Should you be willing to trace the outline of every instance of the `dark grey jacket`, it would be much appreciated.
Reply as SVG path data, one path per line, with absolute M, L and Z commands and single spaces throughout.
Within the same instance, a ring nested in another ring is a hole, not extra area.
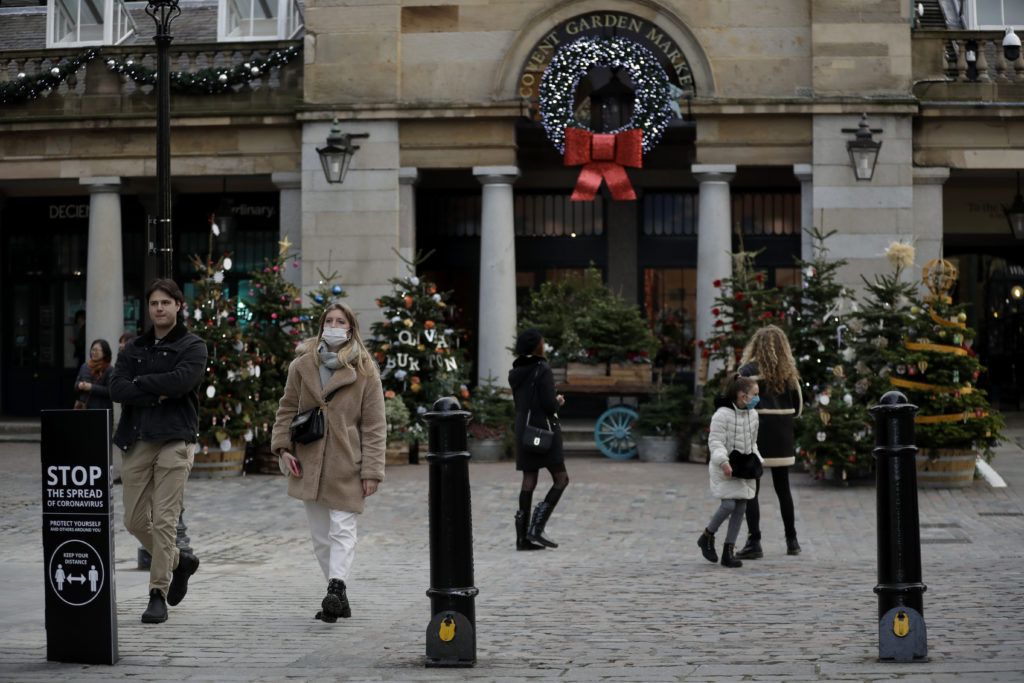
M 127 343 L 118 356 L 110 381 L 110 395 L 113 401 L 122 403 L 122 414 L 114 438 L 114 443 L 126 452 L 136 440 L 151 441 L 183 440 L 187 443 L 196 443 L 198 428 L 198 390 L 205 375 L 208 353 L 205 341 L 190 333 L 180 321 L 163 339 L 157 342 L 153 329 Z

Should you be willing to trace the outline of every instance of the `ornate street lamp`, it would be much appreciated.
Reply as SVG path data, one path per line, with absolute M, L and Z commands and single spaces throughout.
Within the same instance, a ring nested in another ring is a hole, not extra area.
M 327 182 L 338 184 L 343 182 L 355 152 L 359 147 L 352 144 L 351 140 L 357 138 L 369 138 L 369 133 L 346 134 L 340 131 L 338 119 L 334 118 L 330 133 L 327 138 L 327 145 L 322 148 L 317 148 Z
M 160 238 L 160 247 L 156 250 L 161 255 L 159 271 L 162 277 L 173 278 L 173 249 L 171 215 L 170 161 L 170 61 L 168 51 L 172 38 L 170 34 L 170 24 L 181 12 L 178 6 L 179 0 L 149 0 L 145 12 L 155 21 L 157 33 L 154 37 L 157 50 L 157 138 L 156 161 L 157 199 L 157 225 Z
M 872 181 L 874 170 L 882 142 L 873 140 L 872 133 L 882 133 L 883 129 L 875 129 L 869 128 L 866 113 L 863 113 L 857 129 L 843 128 L 842 133 L 855 133 L 854 138 L 847 141 L 847 148 L 857 181 Z
M 1024 240 L 1024 197 L 1022 197 L 1020 189 L 1020 173 L 1018 170 L 1017 175 L 1017 192 L 1013 202 L 1009 207 L 1003 206 L 1004 210 L 1011 232 L 1015 239 L 1020 240 Z

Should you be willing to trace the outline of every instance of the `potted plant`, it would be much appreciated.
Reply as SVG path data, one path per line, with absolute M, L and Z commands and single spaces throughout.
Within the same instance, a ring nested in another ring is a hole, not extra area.
M 506 390 L 497 385 L 493 377 L 488 377 L 475 388 L 472 393 L 464 391 L 463 406 L 472 413 L 467 428 L 469 450 L 474 461 L 499 461 L 512 451 L 513 444 L 513 425 L 515 417 L 514 406 Z
M 409 429 L 410 417 L 409 411 L 401 397 L 397 395 L 391 389 L 385 392 L 385 414 L 387 425 L 387 438 L 386 465 L 405 464 L 409 463 L 409 442 L 412 437 Z
M 655 387 L 638 406 L 637 411 L 638 416 L 633 428 L 637 438 L 638 459 L 644 462 L 672 462 L 677 460 L 681 443 L 688 443 L 689 419 L 692 412 L 692 397 L 688 388 L 682 384 L 668 384 Z

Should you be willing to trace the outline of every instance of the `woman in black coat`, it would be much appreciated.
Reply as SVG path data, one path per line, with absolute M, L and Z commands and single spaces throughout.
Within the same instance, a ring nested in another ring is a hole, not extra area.
M 786 335 L 778 326 L 767 325 L 756 332 L 745 350 L 738 374 L 758 380 L 761 401 L 757 408 L 760 426 L 757 441 L 758 448 L 764 459 L 764 467 L 770 471 L 783 520 L 788 555 L 800 554 L 795 525 L 795 513 L 788 475 L 789 467 L 795 463 L 794 438 L 794 419 L 800 416 L 803 407 L 799 376 Z M 735 554 L 738 559 L 758 559 L 762 557 L 759 504 L 760 480 L 758 478 L 754 498 L 745 506 L 748 531 L 747 545 Z
M 111 365 L 112 357 L 112 351 L 108 341 L 101 339 L 96 339 L 90 347 L 89 360 L 81 365 L 75 383 L 75 389 L 77 393 L 76 407 L 91 409 L 112 409 L 113 405 L 109 391 L 109 381 L 113 369 Z
M 564 402 L 564 396 L 555 392 L 553 373 L 546 362 L 543 337 L 536 329 L 530 328 L 519 334 L 515 348 L 516 358 L 509 373 L 509 383 L 512 390 L 516 410 L 515 427 L 516 469 L 523 472 L 518 511 L 515 516 L 517 539 L 516 550 L 537 550 L 545 547 L 556 548 L 558 544 L 543 536 L 544 528 L 568 483 L 568 477 L 564 461 L 560 428 L 556 411 Z M 551 447 L 546 453 L 536 453 L 523 448 L 523 436 L 528 420 L 530 425 L 551 430 L 554 434 Z M 538 473 L 541 468 L 546 468 L 552 474 L 553 484 L 542 502 L 538 503 L 531 518 L 532 496 L 538 482 Z

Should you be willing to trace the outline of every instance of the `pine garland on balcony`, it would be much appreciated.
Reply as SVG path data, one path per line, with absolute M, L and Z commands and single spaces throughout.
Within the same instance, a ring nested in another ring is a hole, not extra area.
M 289 63 L 300 51 L 299 46 L 292 46 L 282 50 L 274 50 L 266 57 L 258 57 L 249 59 L 230 67 L 205 67 L 194 72 L 172 71 L 170 85 L 172 91 L 183 94 L 197 95 L 230 93 L 237 86 L 245 85 L 260 77 L 269 70 L 279 68 Z M 126 60 L 111 58 L 106 61 L 108 68 L 115 72 L 126 76 L 138 84 L 155 86 L 157 82 L 157 72 L 130 59 Z
M 79 69 L 98 55 L 99 51 L 95 49 L 88 49 L 76 56 L 61 62 L 57 65 L 39 73 L 30 75 L 19 73 L 17 77 L 10 81 L 0 82 L 0 104 L 17 103 L 36 99 L 41 95 L 45 96 L 63 82 L 76 73 Z
M 192 95 L 220 94 L 235 92 L 236 87 L 248 84 L 270 70 L 283 67 L 301 52 L 300 46 L 292 46 L 281 50 L 272 50 L 267 57 L 257 57 L 245 60 L 232 66 L 208 67 L 193 72 L 171 71 L 170 87 L 173 92 Z M 62 83 L 70 78 L 83 66 L 102 54 L 102 50 L 91 48 L 48 69 L 32 75 L 21 73 L 13 80 L 0 83 L 0 104 L 14 104 L 45 97 Z M 156 86 L 158 72 L 132 60 L 110 57 L 105 61 L 108 68 L 131 79 L 138 84 Z

